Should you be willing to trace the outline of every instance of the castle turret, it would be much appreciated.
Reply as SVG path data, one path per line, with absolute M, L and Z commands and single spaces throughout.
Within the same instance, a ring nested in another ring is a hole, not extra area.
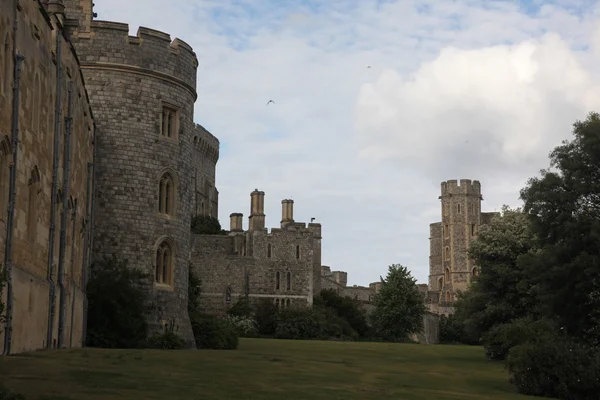
M 282 200 L 282 214 L 281 227 L 283 228 L 289 224 L 294 223 L 293 214 L 293 204 L 294 204 L 293 200 L 289 199 L 286 199 Z
M 256 189 L 251 194 L 251 207 L 249 219 L 249 231 L 260 230 L 266 229 L 265 228 L 264 199 L 265 193 Z

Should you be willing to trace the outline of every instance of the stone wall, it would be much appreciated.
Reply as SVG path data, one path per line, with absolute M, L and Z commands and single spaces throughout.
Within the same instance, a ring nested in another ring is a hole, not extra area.
M 216 166 L 219 156 L 219 142 L 217 138 L 200 125 L 196 124 L 194 136 L 194 155 L 195 177 L 194 181 L 195 187 L 194 191 L 195 195 L 195 203 L 194 207 L 195 215 L 209 215 L 218 218 L 218 192 L 216 188 Z
M 19 143 L 17 149 L 14 226 L 12 246 L 13 267 L 11 272 L 14 300 L 12 312 L 10 354 L 39 349 L 60 344 L 64 347 L 81 347 L 83 322 L 83 269 L 87 268 L 84 244 L 90 225 L 86 223 L 86 206 L 90 200 L 88 164 L 93 161 L 93 118 L 77 58 L 69 42 L 65 39 L 57 16 L 44 10 L 38 1 L 19 1 L 16 50 L 25 57 L 21 65 L 19 113 Z M 10 142 L 12 135 L 13 82 L 14 60 L 12 56 L 14 45 L 12 34 L 13 15 L 17 2 L 8 0 L 0 2 L 0 122 L 0 210 L 7 210 L 9 195 L 9 167 L 13 156 Z M 3 263 L 6 253 L 6 234 L 7 212 L 0 213 L 0 255 Z M 54 112 L 58 94 L 57 65 L 62 67 L 61 95 L 58 99 L 62 115 L 57 117 Z M 66 121 L 72 116 L 69 158 L 65 157 Z M 56 228 L 51 237 L 51 211 L 54 207 Z M 54 307 L 51 307 L 50 288 L 55 287 Z M 57 164 L 56 179 L 52 178 L 55 153 Z M 59 128 L 55 152 L 55 121 Z M 67 165 L 69 170 L 68 185 L 64 187 Z M 66 206 L 66 218 L 62 222 L 63 205 Z M 64 230 L 64 243 L 60 242 L 60 231 Z M 64 274 L 58 276 L 59 263 Z M 68 108 L 69 97 L 71 101 L 71 115 Z M 58 324 L 61 317 L 65 325 Z
M 423 329 L 420 333 L 412 335 L 412 339 L 422 344 L 439 344 L 439 333 L 440 319 L 439 315 L 432 313 L 428 312 L 423 315 Z
M 151 330 L 160 332 L 166 323 L 173 323 L 178 327 L 180 335 L 191 344 L 193 337 L 187 311 L 188 271 L 190 248 L 190 226 L 194 203 L 193 185 L 195 125 L 193 121 L 193 106 L 196 99 L 196 80 L 197 58 L 190 46 L 178 39 L 172 41 L 168 34 L 144 27 L 139 28 L 136 36 L 128 36 L 129 25 L 120 23 L 94 20 L 71 27 L 71 38 L 80 58 L 97 126 L 97 161 L 94 240 L 94 257 L 116 254 L 128 260 L 130 266 L 150 273 L 154 278 L 151 289 L 157 307 L 149 320 Z M 87 2 L 80 1 L 71 5 L 88 14 Z

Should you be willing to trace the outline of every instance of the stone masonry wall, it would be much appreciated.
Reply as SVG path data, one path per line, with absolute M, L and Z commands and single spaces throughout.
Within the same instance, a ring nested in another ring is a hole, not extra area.
M 72 82 L 72 121 L 69 187 L 60 199 L 69 205 L 64 248 L 64 281 L 65 286 L 64 329 L 61 333 L 66 347 L 81 347 L 83 322 L 83 281 L 84 237 L 90 226 L 85 224 L 85 213 L 88 196 L 88 163 L 92 162 L 93 142 L 93 120 L 78 62 L 71 45 L 63 38 L 60 45 L 62 56 L 58 58 L 56 37 L 63 35 L 55 17 L 46 13 L 38 1 L 19 1 L 17 51 L 25 57 L 21 69 L 19 115 L 19 143 L 17 151 L 16 193 L 12 249 L 13 267 L 11 275 L 14 293 L 11 354 L 54 346 L 58 340 L 60 287 L 56 284 L 56 298 L 50 344 L 47 340 L 49 324 L 49 265 L 50 213 L 52 205 L 52 186 L 55 109 L 57 90 L 56 65 L 63 67 L 62 95 L 59 101 L 62 112 L 59 135 L 59 168 L 56 182 L 62 190 L 63 180 L 65 118 L 69 116 L 67 108 L 69 82 Z M 17 1 L 10 0 L 0 2 L 0 208 L 0 257 L 5 257 L 7 209 L 9 193 L 9 165 L 12 161 L 11 136 L 11 115 L 13 104 L 13 58 L 12 17 Z M 57 212 L 52 279 L 56 283 L 62 207 L 60 203 L 55 205 Z
M 219 140 L 199 124 L 195 124 L 194 151 L 194 155 L 195 177 L 194 181 L 195 187 L 195 202 L 194 207 L 195 215 L 209 215 L 218 218 L 218 192 L 216 188 L 216 166 L 219 156 Z
M 142 269 L 154 276 L 159 248 L 166 245 L 171 255 L 169 266 L 169 281 L 164 283 L 153 281 L 150 287 L 157 306 L 149 321 L 151 330 L 160 332 L 165 324 L 172 322 L 177 326 L 178 332 L 191 346 L 193 338 L 187 310 L 188 262 L 190 254 L 190 225 L 193 208 L 193 140 L 194 136 L 193 107 L 196 96 L 195 92 L 197 59 L 191 48 L 179 39 L 172 41 L 168 34 L 141 27 L 135 37 L 128 36 L 129 25 L 102 21 L 91 21 L 89 30 L 85 25 L 73 29 L 71 37 L 80 59 L 97 124 L 97 170 L 94 251 L 95 257 L 116 254 L 128 260 L 131 267 Z M 168 199 L 174 207 L 171 212 L 159 212 L 159 184 L 164 175 L 169 174 L 174 184 L 174 198 Z M 175 129 L 170 137 L 165 132 L 163 117 L 164 106 L 173 109 Z

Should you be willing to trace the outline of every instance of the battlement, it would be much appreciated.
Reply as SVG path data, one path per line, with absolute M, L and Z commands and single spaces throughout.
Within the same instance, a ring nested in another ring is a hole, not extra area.
M 220 143 L 218 139 L 202 126 L 199 124 L 195 124 L 194 131 L 194 145 L 197 150 L 201 152 L 204 156 L 208 158 L 215 163 L 219 160 L 219 153 Z
M 198 63 L 197 57 L 190 45 L 177 38 L 172 41 L 169 34 L 145 27 L 139 27 L 136 36 L 129 36 L 129 24 L 109 21 L 91 20 L 89 31 L 81 30 L 77 31 L 72 39 L 76 45 L 83 69 L 92 67 L 119 70 L 125 70 L 152 75 L 159 79 L 183 86 L 193 94 L 195 100 L 196 96 L 196 74 Z
M 461 179 L 459 180 L 449 180 L 441 183 L 441 195 L 474 195 L 481 196 L 481 183 L 477 180 Z

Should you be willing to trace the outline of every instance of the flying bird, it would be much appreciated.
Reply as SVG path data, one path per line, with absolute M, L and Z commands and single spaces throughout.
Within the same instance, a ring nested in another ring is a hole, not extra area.
M 276 103 L 272 100 L 269 100 L 266 105 L 270 105 L 268 104 L 271 103 L 275 104 Z

